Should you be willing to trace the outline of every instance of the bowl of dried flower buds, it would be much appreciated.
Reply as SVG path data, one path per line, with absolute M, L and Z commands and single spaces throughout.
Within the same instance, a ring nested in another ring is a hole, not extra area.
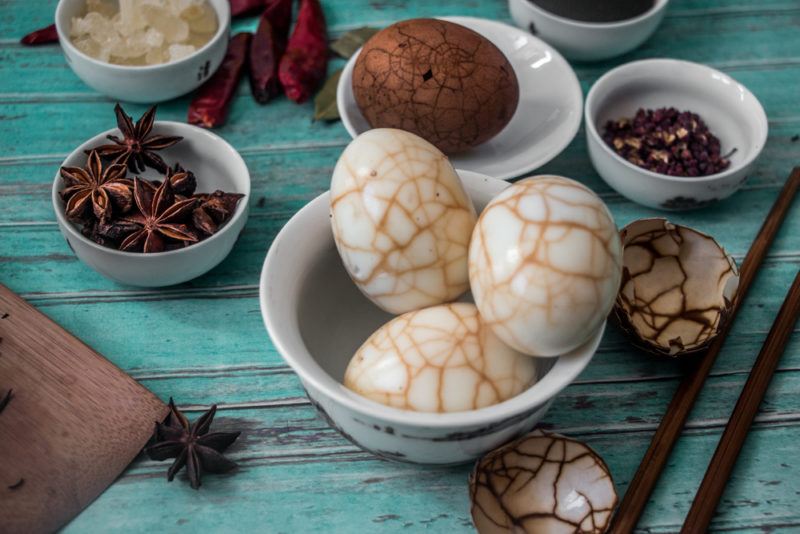
M 632 62 L 613 69 L 600 78 L 589 91 L 585 106 L 586 134 L 590 157 L 597 172 L 614 189 L 634 202 L 664 210 L 681 210 L 699 208 L 732 195 L 744 184 L 766 142 L 768 131 L 767 117 L 761 104 L 749 90 L 726 74 L 701 64 L 669 59 L 652 59 Z
M 135 122 L 118 104 L 115 109 L 118 128 L 96 135 L 82 144 L 65 159 L 56 175 L 52 191 L 52 200 L 59 228 L 77 257 L 105 277 L 124 284 L 145 287 L 167 286 L 184 282 L 203 274 L 219 264 L 230 252 L 247 220 L 250 177 L 244 161 L 234 148 L 221 138 L 201 128 L 182 123 L 165 121 L 155 122 L 155 106 Z
M 55 11 L 55 22 L 60 44 L 67 62 L 76 75 L 92 88 L 113 98 L 133 102 L 159 102 L 183 95 L 197 88 L 218 69 L 226 52 L 230 30 L 230 8 L 228 0 L 163 0 L 159 2 L 144 0 L 60 0 Z

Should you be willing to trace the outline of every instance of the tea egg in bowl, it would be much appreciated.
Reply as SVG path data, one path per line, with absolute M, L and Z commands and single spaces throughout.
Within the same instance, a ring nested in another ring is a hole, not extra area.
M 573 180 L 558 176 L 537 176 L 517 182 L 494 198 L 482 212 L 472 236 L 469 255 L 470 284 L 475 302 L 484 320 L 499 338 L 518 351 L 534 356 L 556 356 L 579 346 L 592 336 L 609 314 L 619 289 L 622 273 L 622 251 L 620 237 L 610 212 L 601 199 L 587 187 Z
M 338 160 L 331 181 L 331 222 L 334 239 L 346 269 L 359 289 L 383 310 L 398 314 L 454 300 L 468 289 L 467 252 L 476 217 L 475 209 L 460 180 L 445 154 L 429 142 L 410 132 L 388 128 L 377 128 L 361 134 L 348 145 Z
M 310 400 L 331 425 L 361 448 L 390 459 L 425 464 L 457 464 L 467 462 L 529 430 L 542 419 L 556 394 L 572 382 L 589 363 L 599 344 L 605 326 L 602 322 L 593 335 L 577 348 L 553 358 L 533 358 L 536 380 L 517 394 L 492 405 L 451 412 L 425 412 L 390 406 L 375 401 L 345 387 L 345 371 L 354 354 L 375 331 L 394 317 L 377 307 L 356 287 L 343 264 L 334 242 L 330 219 L 330 193 L 326 192 L 310 202 L 287 223 L 275 239 L 267 255 L 260 281 L 260 307 L 273 346 L 299 378 Z M 477 173 L 455 171 L 477 212 L 510 184 Z

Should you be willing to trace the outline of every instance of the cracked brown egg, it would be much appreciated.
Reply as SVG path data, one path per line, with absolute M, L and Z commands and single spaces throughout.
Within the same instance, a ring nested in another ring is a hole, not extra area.
M 489 203 L 480 216 L 473 233 L 469 254 L 470 283 L 475 302 L 484 320 L 503 341 L 523 353 L 539 356 L 558 356 L 581 345 L 601 327 L 612 307 L 619 288 L 622 258 L 620 238 L 612 216 L 603 201 L 587 187 L 575 181 L 560 176 L 540 176 L 522 180 L 504 190 Z
M 354 66 L 352 85 L 355 99 L 363 115 L 373 128 L 387 127 L 403 129 L 421 136 L 448 154 L 460 152 L 485 142 L 501 131 L 511 119 L 517 107 L 519 96 L 518 81 L 511 65 L 501 51 L 483 36 L 461 25 L 437 19 L 413 19 L 396 23 L 377 33 L 363 47 Z
M 499 403 L 520 393 L 534 382 L 536 377 L 536 360 L 512 349 L 501 342 L 482 322 L 476 307 L 469 303 L 452 303 L 406 313 L 383 325 L 360 347 L 351 360 L 345 373 L 344 386 L 374 401 L 397 408 L 423 412 L 455 412 L 477 409 Z
M 476 219 L 474 207 L 459 178 L 446 156 L 430 143 L 411 133 L 394 129 L 375 129 L 363 133 L 351 142 L 341 155 L 334 170 L 331 183 L 331 220 L 334 240 L 347 271 L 360 290 L 377 305 L 390 313 L 397 314 L 454 300 L 469 288 L 467 255 L 470 238 Z
M 469 479 L 472 520 L 480 534 L 526 533 L 601 534 L 608 530 L 610 520 L 618 499 L 609 469 L 601 457 L 585 444 L 564 436 L 537 430 L 488 454 L 478 461 Z
M 638 346 L 651 353 L 675 357 L 702 351 L 713 340 L 726 320 L 737 293 L 739 277 L 736 263 L 712 237 L 687 227 L 673 224 L 662 218 L 636 220 L 621 230 L 623 246 L 623 276 L 621 288 L 616 300 L 614 314 L 622 328 Z

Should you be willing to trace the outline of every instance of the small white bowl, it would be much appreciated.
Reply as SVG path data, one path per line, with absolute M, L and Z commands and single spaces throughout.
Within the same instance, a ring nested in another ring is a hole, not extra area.
M 217 233 L 204 240 L 185 248 L 158 253 L 142 253 L 126 252 L 102 246 L 83 236 L 78 226 L 67 220 L 63 201 L 59 194 L 65 187 L 58 171 L 52 189 L 52 201 L 60 231 L 78 258 L 103 276 L 123 284 L 142 287 L 157 287 L 178 284 L 200 276 L 219 264 L 230 252 L 246 223 L 249 211 L 250 177 L 246 164 L 236 150 L 222 138 L 204 129 L 183 123 L 167 121 L 156 121 L 152 131 L 158 134 L 183 136 L 183 140 L 172 147 L 159 152 L 169 165 L 180 162 L 182 166 L 196 174 L 198 183 L 197 192 L 212 192 L 219 189 L 229 193 L 239 193 L 245 195 L 239 202 L 233 215 Z M 117 128 L 97 135 L 83 143 L 64 160 L 61 166 L 84 166 L 88 158 L 84 151 L 109 142 L 106 138 L 107 134 L 122 135 Z M 145 178 L 163 180 L 163 176 L 149 168 L 144 173 L 135 174 Z
M 585 110 L 586 135 L 590 158 L 597 172 L 612 188 L 632 201 L 649 207 L 667 210 L 681 210 L 699 208 L 732 195 L 742 186 L 767 140 L 768 124 L 766 115 L 760 103 L 752 93 L 726 74 L 701 64 L 671 59 L 652 59 L 627 63 L 608 72 L 595 83 L 587 96 Z M 677 177 L 656 173 L 634 165 L 618 155 L 601 137 L 606 121 L 633 116 L 639 108 L 654 108 L 671 107 L 696 113 L 706 122 L 710 131 L 719 138 L 723 156 L 735 148 L 736 152 L 730 157 L 730 166 L 721 173 L 697 177 Z
M 580 126 L 583 103 L 583 96 L 579 82 L 569 63 L 551 46 L 539 39 L 510 25 L 495 21 L 470 17 L 439 17 L 444 20 L 465 26 L 486 38 L 501 50 L 511 64 L 518 79 L 520 96 L 518 107 L 511 120 L 501 132 L 484 143 L 464 152 L 449 157 L 455 167 L 502 179 L 506 179 L 524 175 L 542 166 L 562 152 L 575 137 Z M 353 139 L 371 127 L 356 104 L 352 86 L 352 73 L 359 51 L 350 58 L 343 71 L 337 87 L 337 103 L 344 126 Z
M 380 326 L 392 317 L 373 305 L 356 287 L 344 269 L 334 243 L 329 217 L 330 193 L 325 193 L 310 202 L 291 219 L 276 237 L 266 257 L 260 280 L 260 304 L 264 322 L 275 347 L 299 377 L 311 401 L 333 426 L 359 447 L 389 459 L 427 464 L 456 464 L 466 462 L 529 430 L 543 417 L 556 394 L 573 381 L 592 359 L 603 333 L 604 325 L 584 346 L 557 358 L 541 358 L 537 360 L 539 380 L 523 393 L 504 402 L 477 410 L 452 413 L 424 413 L 398 409 L 369 400 L 344 387 L 341 382 L 348 362 L 359 346 Z M 457 171 L 478 210 L 510 184 L 468 171 Z
M 56 8 L 55 22 L 60 44 L 68 64 L 75 74 L 88 85 L 101 93 L 118 100 L 142 103 L 153 103 L 168 100 L 188 93 L 197 88 L 217 70 L 226 52 L 229 39 L 231 18 L 229 0 L 208 0 L 217 15 L 219 26 L 211 40 L 193 54 L 177 61 L 151 66 L 127 66 L 111 64 L 89 57 L 74 46 L 69 35 L 72 17 L 84 16 L 85 12 L 85 0 L 60 0 Z
M 519 27 L 523 28 L 540 37 L 557 48 L 560 52 L 570 60 L 591 61 L 603 60 L 629 52 L 643 43 L 653 34 L 663 19 L 669 0 L 655 0 L 653 7 L 646 12 L 636 17 L 615 22 L 593 23 L 564 18 L 547 11 L 528 0 L 509 0 L 509 7 L 512 18 Z

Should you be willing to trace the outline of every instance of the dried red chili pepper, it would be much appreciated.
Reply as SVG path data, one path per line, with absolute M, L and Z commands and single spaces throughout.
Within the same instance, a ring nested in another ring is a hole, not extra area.
M 250 82 L 252 94 L 257 102 L 264 104 L 281 92 L 280 82 L 278 78 L 278 65 L 286 47 L 291 20 L 292 8 L 292 0 L 272 0 L 262 15 L 257 30 L 254 34 L 250 49 L 249 64 Z
M 46 44 L 57 43 L 59 40 L 55 24 L 52 24 L 44 28 L 32 32 L 21 38 L 20 43 L 29 46 L 33 46 Z
M 280 62 L 279 69 L 279 79 L 288 98 L 298 103 L 302 103 L 310 97 L 312 93 L 326 77 L 328 58 L 328 50 L 326 24 L 323 12 L 318 0 L 301 0 L 296 25 L 288 43 L 287 49 Z
M 252 34 L 248 32 L 241 32 L 231 38 L 226 54 L 219 68 L 211 78 L 200 88 L 190 104 L 188 115 L 188 122 L 202 127 L 211 128 L 224 124 L 227 118 L 229 105 L 244 71 Z
M 231 11 L 231 17 L 243 17 L 258 14 L 265 6 L 265 0 L 229 0 Z

